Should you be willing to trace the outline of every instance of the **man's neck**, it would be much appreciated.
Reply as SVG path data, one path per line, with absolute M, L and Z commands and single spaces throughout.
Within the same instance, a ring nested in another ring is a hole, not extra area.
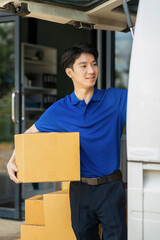
M 94 87 L 91 88 L 87 89 L 81 88 L 83 89 L 81 89 L 76 90 L 75 88 L 75 93 L 76 97 L 80 100 L 84 100 L 86 103 L 87 105 L 90 100 L 94 92 Z

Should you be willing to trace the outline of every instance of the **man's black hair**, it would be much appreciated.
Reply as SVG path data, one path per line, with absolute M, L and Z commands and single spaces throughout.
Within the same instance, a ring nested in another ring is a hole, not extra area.
M 64 69 L 69 68 L 73 68 L 73 64 L 74 64 L 76 59 L 80 57 L 79 56 L 83 53 L 88 53 L 93 55 L 96 61 L 97 61 L 98 56 L 98 52 L 91 44 L 87 43 L 80 42 L 82 43 L 79 43 L 65 50 L 63 55 L 62 56 L 61 63 L 64 68 Z

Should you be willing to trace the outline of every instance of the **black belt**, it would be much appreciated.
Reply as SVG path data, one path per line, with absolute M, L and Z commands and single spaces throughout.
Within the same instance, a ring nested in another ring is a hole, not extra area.
M 81 177 L 81 182 L 83 183 L 87 183 L 89 185 L 98 185 L 103 184 L 109 182 L 120 180 L 122 179 L 122 175 L 120 170 L 117 170 L 117 171 L 113 173 L 102 177 L 92 178 Z

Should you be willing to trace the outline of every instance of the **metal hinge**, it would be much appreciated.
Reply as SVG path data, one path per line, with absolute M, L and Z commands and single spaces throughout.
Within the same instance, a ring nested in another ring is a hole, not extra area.
M 73 21 L 75 22 L 71 21 L 70 23 L 76 28 L 79 29 L 90 30 L 94 29 L 94 24 L 90 24 L 82 22 L 75 21 L 77 22 Z
M 9 3 L 3 6 L 5 7 L 2 8 L 3 12 L 5 10 L 7 12 L 15 14 L 19 16 L 25 16 L 31 13 L 30 12 L 28 9 L 28 4 L 26 3 L 21 3 L 21 5 L 15 6 L 13 2 L 11 2 Z

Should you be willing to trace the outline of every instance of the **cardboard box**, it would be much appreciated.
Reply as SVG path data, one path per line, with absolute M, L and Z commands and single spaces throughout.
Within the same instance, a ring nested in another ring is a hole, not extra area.
M 45 182 L 54 181 L 52 182 L 61 181 L 72 181 L 80 180 L 80 156 L 79 137 L 79 133 L 35 133 L 33 134 L 21 134 L 15 135 L 15 152 L 16 164 L 18 168 L 17 176 L 20 181 L 24 183 L 35 182 Z
M 46 233 L 45 226 L 40 226 L 28 225 L 22 224 L 21 227 L 21 239 L 24 240 L 46 240 Z M 51 239 L 53 239 L 52 237 Z
M 35 196 L 26 200 L 25 201 L 25 224 L 36 225 L 45 225 L 44 214 L 43 200 L 43 196 L 42 195 L 38 195 L 36 196 Z
M 61 240 L 65 240 L 63 239 L 70 240 L 76 240 L 76 238 L 71 225 L 71 216 L 69 198 L 69 191 L 67 190 L 62 190 L 54 193 L 48 194 L 44 194 L 44 208 L 45 216 L 46 236 L 46 240 L 56 239 Z
M 70 187 L 70 182 L 62 182 L 62 190 L 69 189 Z
M 71 217 L 69 197 L 69 189 L 64 189 L 66 190 L 62 190 L 55 192 L 42 195 L 44 196 L 39 195 L 26 200 L 27 205 L 26 206 L 26 224 L 21 225 L 21 240 L 50 240 L 55 239 L 62 240 L 66 239 L 67 240 L 76 240 L 76 238 L 71 225 Z M 102 236 L 102 229 L 100 224 L 99 227 L 99 235 Z M 42 214 L 42 208 L 44 212 Z M 40 214 L 38 211 L 39 208 Z M 42 222 L 44 225 L 42 226 Z

